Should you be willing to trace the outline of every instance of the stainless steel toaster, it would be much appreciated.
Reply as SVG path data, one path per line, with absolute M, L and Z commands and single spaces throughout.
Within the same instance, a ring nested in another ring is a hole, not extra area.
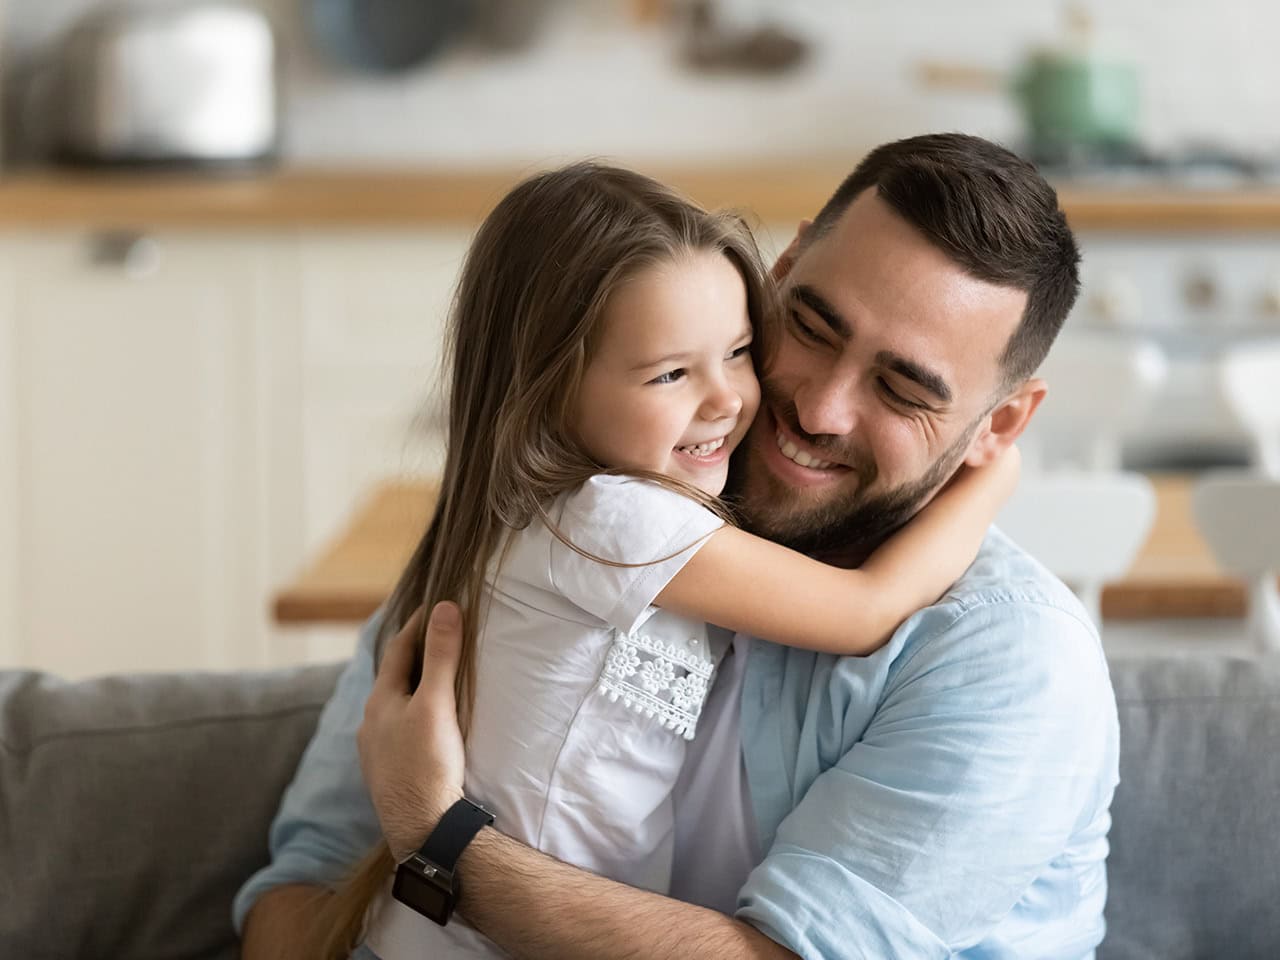
M 273 29 L 261 12 L 242 5 L 224 2 L 136 3 L 115 3 L 96 9 L 72 27 L 60 45 L 56 66 L 56 97 L 61 105 L 53 122 L 53 148 L 60 159 L 96 164 L 257 164 L 272 159 L 278 147 L 277 44 Z

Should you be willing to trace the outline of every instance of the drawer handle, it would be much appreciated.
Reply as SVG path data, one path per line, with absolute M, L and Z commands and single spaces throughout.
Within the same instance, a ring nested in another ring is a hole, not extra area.
M 89 260 L 96 267 L 118 269 L 133 279 L 144 279 L 153 275 L 158 271 L 162 260 L 162 248 L 155 238 L 144 233 L 133 231 L 106 231 L 92 235 L 89 241 Z

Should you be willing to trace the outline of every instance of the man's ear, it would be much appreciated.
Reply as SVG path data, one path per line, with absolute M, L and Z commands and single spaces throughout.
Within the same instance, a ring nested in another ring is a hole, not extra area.
M 802 220 L 799 225 L 795 236 L 786 249 L 780 254 L 773 267 L 771 273 L 773 280 L 780 283 L 790 272 L 812 225 L 812 220 Z
M 976 435 L 970 446 L 964 462 L 970 466 L 977 467 L 991 462 L 1012 445 L 1023 432 L 1049 389 L 1045 381 L 1034 377 L 1026 381 L 992 410 L 983 429 Z

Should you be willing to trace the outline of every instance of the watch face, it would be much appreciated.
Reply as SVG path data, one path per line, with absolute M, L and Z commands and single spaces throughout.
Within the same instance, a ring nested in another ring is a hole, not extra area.
M 439 924 L 444 925 L 451 915 L 454 897 L 451 891 L 445 889 L 438 883 L 421 875 L 408 864 L 402 864 L 397 871 L 393 886 L 393 897 Z

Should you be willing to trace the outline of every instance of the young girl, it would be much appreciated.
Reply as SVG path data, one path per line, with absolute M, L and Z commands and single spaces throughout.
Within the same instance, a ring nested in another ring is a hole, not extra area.
M 460 720 L 468 741 L 467 795 L 493 811 L 503 831 L 552 855 L 630 884 L 665 893 L 670 879 L 673 825 L 671 792 L 721 652 L 704 627 L 708 622 L 782 643 L 840 654 L 867 654 L 882 645 L 906 616 L 936 600 L 970 563 L 997 508 L 1012 489 L 1016 468 L 1007 464 L 964 473 L 858 570 L 831 567 L 735 528 L 717 497 L 725 485 L 729 456 L 748 430 L 759 402 L 752 347 L 766 364 L 776 322 L 774 296 L 750 233 L 737 217 L 708 214 L 652 180 L 622 169 L 583 163 L 531 178 L 504 198 L 479 229 L 463 270 L 447 336 L 452 367 L 447 458 L 435 514 L 385 610 L 383 637 L 401 629 L 417 606 L 457 598 L 467 628 L 457 686 Z M 324 956 L 345 957 L 359 938 L 381 959 L 502 955 L 458 918 L 441 928 L 389 896 L 393 863 L 385 847 L 364 861 L 328 909 Z M 807 458 L 811 469 L 842 468 Z

